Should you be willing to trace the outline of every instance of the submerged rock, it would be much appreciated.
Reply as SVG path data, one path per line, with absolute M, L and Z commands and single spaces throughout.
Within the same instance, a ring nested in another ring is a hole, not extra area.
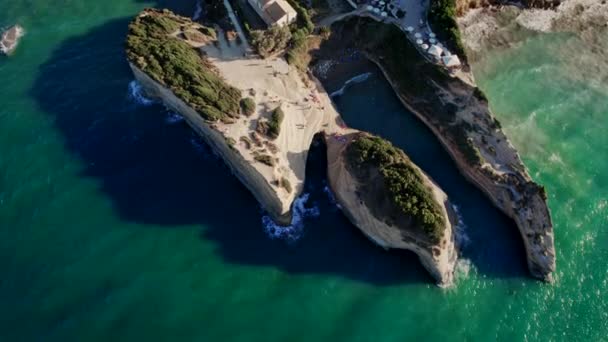
M 0 52 L 3 54 L 8 55 L 12 53 L 16 48 L 19 42 L 20 38 L 24 35 L 24 31 L 22 27 L 18 25 L 14 25 L 9 28 L 3 32 L 0 41 Z

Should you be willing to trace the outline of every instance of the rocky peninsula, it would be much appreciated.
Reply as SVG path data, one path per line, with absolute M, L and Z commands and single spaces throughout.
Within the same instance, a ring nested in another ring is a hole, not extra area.
M 522 236 L 527 253 L 528 266 L 532 275 L 546 281 L 552 281 L 552 273 L 555 269 L 555 254 L 552 221 L 546 201 L 547 197 L 544 188 L 533 181 L 515 149 L 502 130 L 500 124 L 489 110 L 487 99 L 481 90 L 457 77 L 452 77 L 440 67 L 424 59 L 402 31 L 394 25 L 388 25 L 366 17 L 355 17 L 332 24 L 332 36 L 315 52 L 317 60 L 331 59 L 334 51 L 357 50 L 378 65 L 404 105 L 429 127 L 453 159 L 463 175 L 485 193 L 492 202 L 508 216 L 514 220 Z
M 303 188 L 307 155 L 314 136 L 319 133 L 325 138 L 328 152 L 328 179 L 336 198 L 349 219 L 375 243 L 385 248 L 399 248 L 413 251 L 440 285 L 452 284 L 457 254 L 453 227 L 454 217 L 445 193 L 398 149 L 382 139 L 346 127 L 320 83 L 311 74 L 305 75 L 281 58 L 248 56 L 245 44 L 240 44 L 235 36 L 223 31 L 219 26 L 212 28 L 201 25 L 167 11 L 145 10 L 130 25 L 127 40 L 127 58 L 136 78 L 148 96 L 160 99 L 166 106 L 182 115 L 186 121 L 221 157 L 262 206 L 279 224 L 290 225 L 292 204 Z
M 21 37 L 24 35 L 24 31 L 22 27 L 18 25 L 15 25 L 10 27 L 2 33 L 0 41 L 0 53 L 7 55 L 13 53 L 17 46 Z

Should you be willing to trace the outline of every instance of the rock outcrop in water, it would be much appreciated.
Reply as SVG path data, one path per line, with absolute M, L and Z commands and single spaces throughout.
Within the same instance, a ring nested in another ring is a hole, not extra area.
M 3 54 L 8 55 L 12 53 L 16 48 L 18 44 L 20 39 L 24 35 L 24 31 L 22 27 L 18 25 L 14 25 L 3 32 L 0 41 L 0 52 Z
M 402 221 L 395 221 L 389 214 L 375 207 L 360 194 L 361 181 L 349 168 L 344 153 L 355 136 L 364 134 L 345 127 L 327 94 L 314 78 L 302 80 L 301 75 L 281 59 L 265 60 L 254 58 L 243 58 L 243 51 L 236 42 L 226 41 L 222 33 L 212 35 L 208 29 L 167 11 L 146 10 L 131 24 L 127 45 L 129 63 L 137 80 L 147 95 L 159 99 L 170 108 L 183 116 L 187 122 L 222 158 L 234 173 L 278 223 L 289 226 L 291 219 L 291 206 L 303 187 L 307 154 L 314 135 L 322 132 L 328 147 L 328 179 L 338 202 L 351 221 L 373 241 L 384 248 L 395 248 L 411 250 L 418 255 L 423 265 L 441 285 L 451 285 L 457 254 L 452 223 L 454 218 L 446 195 L 400 151 L 393 153 L 408 161 L 417 191 L 426 197 L 425 215 L 399 216 Z M 215 112 L 216 108 L 231 105 L 214 102 L 224 94 L 212 94 L 215 87 L 227 89 L 234 86 L 256 106 L 252 114 L 227 116 Z M 194 75 L 195 83 L 188 86 L 175 79 L 164 77 L 169 73 L 178 75 L 183 67 L 196 73 L 201 64 L 205 67 L 204 78 Z M 432 234 L 422 228 L 420 217 L 434 221 Z M 152 30 L 141 25 L 155 15 Z M 278 136 L 271 138 L 266 133 L 270 127 L 274 127 Z M 282 108 L 281 120 L 273 122 L 277 108 Z M 156 43 L 150 45 L 145 34 L 151 34 Z M 172 57 L 168 60 L 163 58 L 162 52 L 167 50 Z M 194 58 L 189 49 L 196 49 L 200 54 Z M 186 56 L 187 60 L 179 60 L 180 55 Z M 208 107 L 214 115 L 204 112 Z M 189 65 L 194 60 L 198 60 L 197 65 Z M 261 122 L 264 129 L 258 129 Z M 209 87 L 204 90 L 200 86 Z
M 518 155 L 489 109 L 487 101 L 479 89 L 457 78 L 450 77 L 439 67 L 426 61 L 411 44 L 402 32 L 394 26 L 383 24 L 367 18 L 354 18 L 332 25 L 332 37 L 320 51 L 319 58 L 323 58 L 324 51 L 331 56 L 332 51 L 343 51 L 347 49 L 358 49 L 367 55 L 369 59 L 379 66 L 404 105 L 429 127 L 454 160 L 461 173 L 487 195 L 494 204 L 515 221 L 525 244 L 529 269 L 533 276 L 548 281 L 552 281 L 552 274 L 555 269 L 555 257 L 553 228 L 544 188 L 533 181 Z

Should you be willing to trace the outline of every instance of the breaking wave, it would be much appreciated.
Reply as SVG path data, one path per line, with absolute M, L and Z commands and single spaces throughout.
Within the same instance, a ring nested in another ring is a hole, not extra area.
M 199 20 L 202 16 L 203 12 L 202 0 L 200 0 L 196 2 L 196 6 L 195 11 L 192 17 L 192 20 L 195 21 Z
M 281 239 L 290 242 L 294 242 L 302 237 L 304 230 L 304 219 L 311 217 L 318 217 L 320 214 L 320 210 L 316 205 L 312 207 L 308 208 L 305 206 L 311 194 L 305 193 L 296 198 L 293 204 L 291 225 L 287 226 L 281 226 L 276 224 L 269 215 L 264 215 L 262 218 L 262 224 L 267 235 L 272 239 Z
M 202 138 L 194 133 L 192 133 L 190 140 L 190 142 L 193 147 L 198 154 L 204 158 L 202 159 L 208 159 L 212 157 L 214 155 L 207 144 L 202 140 Z
M 339 89 L 335 91 L 330 94 L 330 97 L 340 96 L 344 94 L 344 92 L 350 85 L 363 82 L 369 79 L 369 78 L 372 74 L 371 72 L 367 72 L 353 77 L 345 82 L 343 86 Z
M 475 268 L 471 260 L 463 258 L 459 258 L 456 262 L 456 264 L 454 272 L 454 277 L 456 281 L 468 278 L 468 277 L 472 270 L 473 270 L 474 272 Z
M 325 185 L 323 189 L 323 192 L 326 194 L 329 201 L 332 206 L 333 204 L 333 208 L 338 209 L 342 209 L 342 208 L 339 203 L 337 203 L 336 199 L 334 194 L 328 185 Z
M 174 112 L 170 111 L 167 112 L 166 122 L 169 124 L 175 124 L 183 121 L 184 120 L 182 116 Z
M 129 98 L 135 102 L 135 103 L 146 106 L 152 105 L 154 102 L 153 100 L 148 98 L 143 95 L 143 90 L 141 86 L 137 81 L 134 80 L 129 83 L 128 87 L 129 93 Z
M 452 205 L 453 210 L 456 215 L 457 219 L 457 224 L 454 228 L 455 242 L 458 248 L 461 249 L 469 245 L 470 239 L 466 232 L 467 227 L 463 219 L 459 209 L 457 205 Z

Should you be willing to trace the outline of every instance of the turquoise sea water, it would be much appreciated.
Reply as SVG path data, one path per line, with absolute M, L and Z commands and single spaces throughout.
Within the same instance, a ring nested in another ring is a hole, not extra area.
M 551 287 L 528 278 L 521 243 L 513 225 L 462 178 L 428 131 L 400 106 L 384 81 L 376 73 L 366 82 L 351 86 L 336 102 L 348 124 L 384 135 L 406 150 L 446 191 L 460 210 L 469 238 L 455 289 L 438 289 L 411 252 L 385 252 L 373 246 L 342 216 L 325 193 L 323 148 L 311 154 L 306 190 L 310 195 L 307 206 L 319 209 L 319 216 L 304 219 L 304 236 L 293 244 L 266 236 L 261 213 L 254 199 L 183 123 L 177 121 L 158 104 L 144 105 L 129 96 L 131 76 L 121 48 L 128 20 L 145 6 L 166 6 L 190 16 L 194 11 L 193 1 L 4 1 L 0 2 L 0 27 L 17 21 L 28 30 L 14 57 L 0 59 L 0 328 L 0 341 L 105 341 L 109 340 L 278 341 L 402 341 L 410 339 L 439 340 L 534 340 L 600 341 L 608 334 L 608 160 L 608 85 L 603 70 L 584 70 L 593 62 L 579 63 L 582 43 L 570 35 L 541 35 L 508 51 L 493 53 L 475 66 L 479 83 L 488 94 L 492 106 L 536 179 L 547 186 L 555 225 L 558 260 L 557 282 Z

